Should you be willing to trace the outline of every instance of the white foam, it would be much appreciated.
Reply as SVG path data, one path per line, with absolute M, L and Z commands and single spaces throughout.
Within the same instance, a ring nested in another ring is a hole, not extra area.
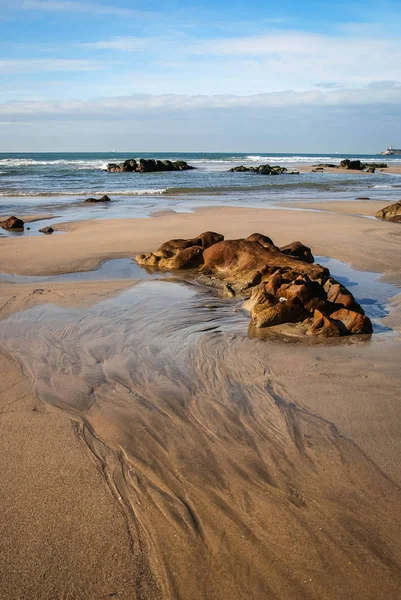
M 164 194 L 167 190 L 167 188 L 156 188 L 154 189 L 151 188 L 147 189 L 121 190 L 100 190 L 96 191 L 90 190 L 79 190 L 75 191 L 67 190 L 59 190 L 54 192 L 24 191 L 23 192 L 10 190 L 0 192 L 0 197 L 44 197 L 73 196 L 87 196 L 87 197 L 100 195 L 131 196 L 138 196 L 159 195 Z

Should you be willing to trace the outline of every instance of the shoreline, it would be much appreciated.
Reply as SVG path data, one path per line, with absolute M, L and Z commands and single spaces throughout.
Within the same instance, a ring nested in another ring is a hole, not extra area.
M 151 416 L 138 403 L 138 415 L 129 413 L 134 394 L 124 406 L 125 371 L 118 377 L 116 410 L 98 390 L 98 403 L 84 415 L 104 449 L 81 431 L 82 452 L 73 449 L 78 442 L 69 437 L 70 416 L 39 400 L 36 405 L 49 421 L 48 429 L 31 423 L 33 411 L 32 396 L 24 407 L 10 396 L 9 389 L 26 389 L 19 372 L 0 358 L 9 376 L 0 395 L 3 399 L 2 427 L 12 433 L 0 439 L 0 451 L 18 467 L 21 444 L 29 456 L 30 471 L 25 482 L 19 470 L 11 492 L 19 514 L 28 515 L 29 508 L 21 500 L 21 485 L 33 486 L 41 465 L 36 453 L 52 445 L 52 472 L 44 470 L 52 484 L 68 447 L 67 459 L 85 469 L 89 449 L 94 452 L 90 469 L 99 474 L 101 464 L 112 475 L 106 488 L 90 478 L 81 498 L 88 523 L 96 538 L 73 539 L 70 546 L 65 521 L 56 514 L 68 514 L 69 495 L 59 487 L 64 506 L 51 496 L 42 511 L 39 491 L 34 500 L 37 521 L 43 525 L 52 517 L 53 535 L 48 546 L 68 547 L 67 561 L 84 554 L 81 564 L 69 567 L 79 573 L 78 590 L 90 589 L 88 599 L 117 592 L 128 599 L 137 597 L 136 574 L 143 583 L 143 599 L 172 598 L 189 590 L 192 598 L 217 597 L 229 600 L 242 597 L 248 584 L 248 598 L 262 597 L 268 581 L 273 594 L 280 590 L 289 597 L 326 597 L 334 600 L 377 596 L 381 591 L 395 600 L 401 581 L 401 547 L 397 521 L 401 513 L 401 485 L 400 452 L 401 411 L 399 403 L 400 293 L 392 303 L 394 308 L 389 317 L 398 333 L 393 339 L 349 345 L 306 345 L 248 339 L 246 334 L 229 339 L 224 347 L 228 364 L 213 363 L 213 337 L 203 336 L 190 362 L 180 345 L 171 351 L 177 361 L 160 368 L 161 383 L 152 384 L 152 354 L 139 364 L 147 374 L 141 387 L 138 373 L 138 394 L 144 401 L 153 397 L 158 411 Z M 372 204 L 352 201 L 334 211 L 330 203 L 321 211 L 292 211 L 276 209 L 204 208 L 191 213 L 171 213 L 147 219 L 124 219 L 72 222 L 56 226 L 67 233 L 63 236 L 3 238 L 0 271 L 31 275 L 90 270 L 108 259 L 129 257 L 151 250 L 173 237 L 192 237 L 209 228 L 234 238 L 261 231 L 281 246 L 298 238 L 317 254 L 345 261 L 357 269 L 380 272 L 385 279 L 401 285 L 398 256 L 401 228 L 396 224 L 360 218 L 355 210 L 368 211 Z M 133 280 L 36 284 L 0 283 L 0 301 L 3 318 L 48 302 L 76 310 L 82 320 L 104 299 L 105 305 L 133 285 Z M 53 572 L 59 556 L 32 563 L 20 550 L 27 534 L 16 521 L 2 522 L 3 538 L 15 538 L 7 553 L 27 574 L 21 585 L 15 578 L 4 580 L 4 591 L 27 585 L 25 599 L 37 597 L 40 569 L 51 569 L 51 589 L 72 591 L 73 580 Z M 89 566 L 102 552 L 103 544 L 118 544 L 121 535 L 122 547 L 112 547 L 114 587 L 107 586 L 105 577 L 96 584 Z M 206 387 L 197 391 L 209 408 L 205 413 L 195 394 L 188 407 L 177 400 L 186 388 L 185 376 L 180 380 L 180 360 L 183 374 L 190 365 Z M 231 422 L 227 416 L 240 410 L 221 382 L 234 375 L 251 399 Z M 120 493 L 132 526 L 133 543 L 121 518 Z M 64 466 L 65 482 L 74 490 L 78 489 L 74 471 Z M 131 545 L 140 545 L 144 561 L 141 569 Z M 329 556 L 330 566 L 326 581 L 320 580 L 327 561 L 320 557 Z M 25 549 L 32 552 L 40 540 L 31 531 L 32 541 Z M 124 478 L 119 478 L 115 451 L 119 451 Z M 91 513 L 96 492 L 104 507 Z M 374 549 L 383 542 L 387 548 L 385 560 Z M 29 423 L 29 443 L 24 442 L 22 423 Z M 101 522 L 118 523 L 115 531 L 103 530 Z M 75 530 L 81 527 L 81 514 L 71 515 Z M 90 357 L 100 343 L 94 339 L 94 349 L 82 355 Z M 178 368 L 177 382 L 167 374 Z M 153 306 L 142 301 L 135 310 Z M 12 435 L 14 458 L 8 451 Z M 264 460 L 258 464 L 253 447 Z M 342 526 L 346 514 L 352 526 Z M 106 504 L 114 485 L 115 497 Z M 292 559 L 281 563 L 291 549 Z M 165 397 L 164 389 L 171 391 L 171 400 Z

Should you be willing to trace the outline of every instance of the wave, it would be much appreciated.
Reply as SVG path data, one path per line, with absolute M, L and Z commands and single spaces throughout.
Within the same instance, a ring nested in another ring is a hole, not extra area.
M 38 160 L 27 158 L 6 158 L 4 159 L 0 159 L 0 166 L 6 166 L 11 168 L 26 167 L 54 166 L 69 167 L 77 169 L 96 169 L 107 170 L 107 164 L 102 160 L 67 160 L 63 159 L 51 160 Z
M 369 186 L 369 187 L 374 188 L 388 189 L 392 189 L 401 187 L 401 185 L 399 184 L 392 185 L 388 184 L 384 184 L 382 185 L 378 184 L 378 185 Z
M 68 190 L 48 191 L 25 191 L 3 190 L 0 193 L 0 197 L 6 197 L 10 196 L 17 197 L 41 197 L 76 196 L 94 196 L 103 195 L 136 196 L 159 195 L 163 194 L 167 192 L 167 188 L 156 188 L 154 189 L 145 189 L 123 190 L 80 190 L 74 191 Z

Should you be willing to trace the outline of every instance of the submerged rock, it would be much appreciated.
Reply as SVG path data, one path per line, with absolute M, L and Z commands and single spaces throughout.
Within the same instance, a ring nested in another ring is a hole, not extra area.
M 387 206 L 380 210 L 376 214 L 376 218 L 378 218 L 392 221 L 393 222 L 399 222 L 397 217 L 401 215 L 401 200 L 397 202 Z
M 54 230 L 50 225 L 39 230 L 39 232 L 43 233 L 48 235 L 53 233 L 54 231 Z
M 220 287 L 226 295 L 250 294 L 242 307 L 250 312 L 254 327 L 268 327 L 290 323 L 300 323 L 308 335 L 329 336 L 339 336 L 372 332 L 372 324 L 352 294 L 339 282 L 331 277 L 328 269 L 314 262 L 311 249 L 298 241 L 281 248 L 277 247 L 269 236 L 254 232 L 245 239 L 227 240 L 220 234 L 213 232 L 206 232 L 192 239 L 175 239 L 167 241 L 152 253 L 139 255 L 135 258 L 139 265 L 166 270 L 197 269 L 197 278 L 204 283 Z
M 177 161 L 148 159 L 141 159 L 136 160 L 134 159 L 129 159 L 120 164 L 110 163 L 107 166 L 107 171 L 112 172 L 127 172 L 146 173 L 150 172 L 173 171 L 193 170 L 196 167 L 189 165 L 184 161 L 179 160 Z
M 104 195 L 100 198 L 94 198 L 90 197 L 83 202 L 88 203 L 98 203 L 109 202 L 112 200 L 106 195 Z
M 4 221 L 0 221 L 0 225 L 3 229 L 10 230 L 19 230 L 24 229 L 24 221 L 14 216 L 10 217 Z

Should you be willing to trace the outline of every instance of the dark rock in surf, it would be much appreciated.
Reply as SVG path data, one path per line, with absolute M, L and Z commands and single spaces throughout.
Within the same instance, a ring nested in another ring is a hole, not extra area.
M 192 170 L 196 168 L 190 165 L 189 165 L 184 161 L 179 160 L 177 161 L 164 160 L 146 159 L 141 158 L 138 161 L 134 159 L 129 159 L 119 164 L 113 163 L 107 164 L 107 171 L 112 172 L 128 172 L 145 173 L 156 172 L 177 171 Z
M 106 195 L 104 195 L 100 198 L 89 198 L 84 201 L 86 203 L 100 203 L 109 202 L 112 200 Z
M 48 235 L 53 234 L 54 230 L 51 226 L 47 226 L 47 227 L 41 229 L 38 231 L 45 234 Z

